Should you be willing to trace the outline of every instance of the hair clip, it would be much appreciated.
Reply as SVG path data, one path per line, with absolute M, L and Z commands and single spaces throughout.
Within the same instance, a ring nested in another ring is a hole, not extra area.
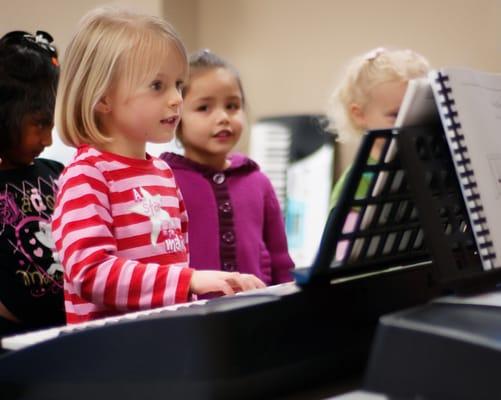
M 35 40 L 35 42 L 43 47 L 50 46 L 50 44 L 53 40 L 53 39 L 49 33 L 42 31 L 36 31 Z
M 40 47 L 50 53 L 51 56 L 57 56 L 57 51 L 55 47 L 51 44 L 53 40 L 52 36 L 48 33 L 44 31 L 36 31 L 35 36 L 29 34 L 25 35 L 25 39 L 31 42 L 33 42 Z
M 378 47 L 368 52 L 364 57 L 365 60 L 368 61 L 372 61 L 378 57 L 381 53 L 386 52 L 386 49 L 383 47 Z
M 12 44 L 22 44 L 23 42 L 30 45 L 30 47 L 45 51 L 51 58 L 52 65 L 59 66 L 57 59 L 57 51 L 55 47 L 51 44 L 53 40 L 52 36 L 48 33 L 44 31 L 36 31 L 35 35 L 22 31 L 14 31 L 5 35 L 3 39 Z

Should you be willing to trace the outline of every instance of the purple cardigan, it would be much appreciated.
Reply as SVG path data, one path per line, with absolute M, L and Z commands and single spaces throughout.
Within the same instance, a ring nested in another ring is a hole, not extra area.
M 174 172 L 175 178 L 181 190 L 189 216 L 188 235 L 190 254 L 190 267 L 197 269 L 217 269 L 254 274 L 268 284 L 276 284 L 293 280 L 290 272 L 294 265 L 288 253 L 283 219 L 277 198 L 269 180 L 260 170 L 255 162 L 240 154 L 231 155 L 231 166 L 223 171 L 218 171 L 173 153 L 163 153 L 160 157 L 168 163 Z

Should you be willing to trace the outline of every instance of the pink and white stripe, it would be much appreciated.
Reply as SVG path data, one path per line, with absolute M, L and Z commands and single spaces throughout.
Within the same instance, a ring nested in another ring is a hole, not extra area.
M 53 217 L 53 235 L 65 272 L 65 302 L 68 323 L 73 323 L 135 310 L 163 306 L 187 300 L 192 271 L 188 268 L 187 215 L 182 198 L 171 171 L 165 162 L 154 158 L 147 160 L 134 160 L 99 151 L 88 146 L 82 146 L 73 161 L 60 176 L 56 206 Z M 171 220 L 161 222 L 185 242 L 184 249 L 167 250 L 165 244 L 167 230 L 160 230 L 156 243 L 151 243 L 153 222 L 159 226 L 155 215 L 143 215 L 132 210 L 142 194 L 147 192 L 164 212 L 160 214 L 165 220 L 169 216 Z

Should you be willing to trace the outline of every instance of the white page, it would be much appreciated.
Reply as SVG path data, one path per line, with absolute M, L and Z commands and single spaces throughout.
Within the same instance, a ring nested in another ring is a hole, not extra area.
M 490 238 L 493 242 L 496 257 L 492 263 L 483 260 L 484 270 L 500 266 L 501 248 L 501 98 L 501 74 L 492 74 L 461 68 L 447 68 L 440 71 L 449 77 L 448 85 L 451 89 L 449 96 L 454 102 L 452 108 L 458 115 L 454 120 L 462 125 L 457 131 L 464 136 L 464 142 L 474 175 L 480 199 L 479 203 L 484 207 L 484 213 L 473 212 L 472 208 L 475 204 L 471 201 L 466 203 L 477 244 L 483 243 L 486 239 L 478 233 L 483 229 L 488 228 L 490 232 Z M 429 76 L 432 85 L 436 103 L 440 105 L 439 110 L 449 146 L 454 150 L 458 146 L 452 139 L 455 135 L 454 129 L 448 129 L 452 121 L 446 115 L 446 108 L 442 105 L 446 99 L 438 92 L 442 88 L 436 81 L 438 71 L 432 71 Z M 464 168 L 457 164 L 460 156 L 452 154 L 465 200 L 473 193 L 464 187 L 470 180 L 458 175 Z M 488 223 L 482 225 L 472 223 L 484 215 Z M 488 249 L 481 249 L 479 253 L 485 255 Z
M 430 83 L 427 77 L 410 80 L 409 82 L 396 119 L 395 124 L 397 128 L 424 124 L 435 121 L 438 121 L 439 116 L 432 90 Z

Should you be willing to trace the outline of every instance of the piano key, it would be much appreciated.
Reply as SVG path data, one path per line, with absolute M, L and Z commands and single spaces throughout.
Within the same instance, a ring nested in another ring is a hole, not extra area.
M 167 310 L 173 312 L 180 309 L 192 306 L 196 304 L 205 304 L 208 300 L 198 300 L 193 302 L 176 304 L 153 309 L 134 312 L 94 320 L 75 324 L 72 324 L 25 333 L 5 337 L 1 339 L 1 348 L 8 350 L 18 350 L 28 346 L 33 345 L 51 339 L 55 338 L 63 334 L 68 334 L 91 328 L 97 328 L 106 325 L 114 324 L 136 319 Z
M 204 299 L 187 303 L 183 303 L 146 310 L 128 313 L 94 320 L 86 322 L 41 330 L 1 338 L 1 348 L 8 350 L 18 350 L 28 346 L 52 339 L 64 334 L 69 334 L 92 328 L 97 328 L 107 325 L 122 323 L 144 318 L 159 318 L 174 317 L 184 315 L 204 314 L 208 312 L 215 312 L 218 307 L 213 305 L 217 303 L 218 299 L 210 300 Z M 265 288 L 257 289 L 251 291 L 238 293 L 238 295 L 254 296 L 259 294 L 266 295 L 284 295 L 292 293 L 300 289 L 292 282 L 283 284 L 270 286 Z M 231 302 L 232 296 L 225 296 L 220 299 L 230 299 L 225 301 Z M 234 306 L 240 305 L 241 306 L 243 302 L 236 301 Z M 208 304 L 213 306 L 207 307 L 207 312 L 202 308 Z M 257 302 L 255 297 L 252 302 Z

